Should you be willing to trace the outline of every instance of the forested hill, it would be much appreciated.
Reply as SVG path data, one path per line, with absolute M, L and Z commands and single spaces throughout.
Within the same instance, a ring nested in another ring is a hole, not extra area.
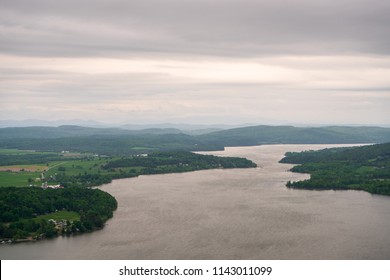
M 317 151 L 308 151 L 300 153 L 286 153 L 286 157 L 281 160 L 282 163 L 287 163 L 300 164 L 290 169 L 294 172 L 307 173 L 311 173 L 311 178 L 307 180 L 295 182 L 289 182 L 287 186 L 293 188 L 316 189 L 351 189 L 364 190 L 371 193 L 390 195 L 390 143 L 381 144 L 350 148 L 340 148 L 328 149 Z
M 270 126 L 255 126 L 224 130 L 200 135 L 190 135 L 183 133 L 176 129 L 159 129 L 129 130 L 117 128 L 94 128 L 75 126 L 61 126 L 59 127 L 46 127 L 4 128 L 0 129 L 0 148 L 33 150 L 58 152 L 63 150 L 79 152 L 85 152 L 112 155 L 149 153 L 155 151 L 183 150 L 188 151 L 211 150 L 221 150 L 227 146 L 245 146 L 267 144 L 312 144 L 355 143 L 382 143 L 390 141 L 390 128 L 374 127 L 316 127 Z
M 149 153 L 156 151 L 168 151 L 179 150 L 188 151 L 223 150 L 223 146 L 213 145 L 209 144 L 205 145 L 194 137 L 182 134 L 166 134 L 160 135 L 147 134 L 143 135 L 98 135 L 77 137 L 47 138 L 40 139 L 36 138 L 28 138 L 0 139 L 0 148 L 9 149 L 15 149 L 59 152 L 64 150 L 69 151 L 87 153 L 94 153 L 102 155 L 127 155 Z
M 345 143 L 382 143 L 390 141 L 390 128 L 374 127 L 348 127 L 340 126 L 318 127 L 304 127 L 282 126 L 251 126 L 220 131 L 212 133 L 201 135 L 196 138 L 206 144 L 216 144 L 226 146 L 238 146 L 268 144 L 331 144 L 336 143 L 340 144 Z

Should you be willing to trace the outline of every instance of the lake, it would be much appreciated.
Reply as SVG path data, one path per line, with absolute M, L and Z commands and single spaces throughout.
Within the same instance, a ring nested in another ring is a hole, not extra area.
M 119 204 L 113 218 L 108 221 L 104 229 L 92 233 L 69 237 L 63 237 L 31 243 L 0 245 L 0 259 L 7 259 L 211 259 L 390 259 L 390 197 L 375 195 L 360 191 L 322 191 L 292 190 L 285 187 L 286 181 L 305 179 L 308 175 L 288 172 L 292 165 L 278 163 L 286 151 L 298 151 L 343 145 L 266 145 L 249 147 L 232 147 L 222 151 L 208 153 L 223 156 L 241 156 L 252 160 L 258 164 L 258 168 L 248 169 L 218 169 L 176 174 L 141 176 L 136 178 L 116 180 L 100 188 L 115 196 Z

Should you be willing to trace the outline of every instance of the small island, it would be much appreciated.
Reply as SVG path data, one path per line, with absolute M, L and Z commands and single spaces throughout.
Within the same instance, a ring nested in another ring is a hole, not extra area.
M 294 172 L 307 173 L 311 175 L 311 179 L 294 182 L 289 181 L 286 187 L 293 188 L 320 190 L 345 190 L 349 189 L 356 190 L 363 190 L 373 194 L 390 195 L 390 143 L 381 144 L 344 148 L 334 148 L 317 151 L 308 151 L 297 153 L 286 153 L 285 157 L 279 162 L 284 163 L 298 164 L 290 170 Z

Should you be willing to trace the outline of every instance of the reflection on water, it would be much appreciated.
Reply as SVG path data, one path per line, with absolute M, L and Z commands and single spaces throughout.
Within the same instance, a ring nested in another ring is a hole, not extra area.
M 291 166 L 277 163 L 286 151 L 297 151 L 327 147 L 331 145 L 264 145 L 266 146 L 228 148 L 224 151 L 212 153 L 218 155 L 248 157 L 260 166 L 255 169 L 209 170 L 178 174 L 143 176 L 137 178 L 117 180 L 101 188 L 118 198 L 119 208 L 104 229 L 93 233 L 72 237 L 64 237 L 33 243 L 0 246 L 0 259 L 390 259 L 390 197 L 381 196 L 355 191 L 322 191 L 290 190 L 284 186 L 287 181 L 307 178 L 307 175 L 291 173 L 287 171 Z

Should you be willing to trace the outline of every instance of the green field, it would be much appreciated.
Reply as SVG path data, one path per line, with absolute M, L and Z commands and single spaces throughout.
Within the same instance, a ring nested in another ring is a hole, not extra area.
M 0 149 L 0 156 L 6 156 L 6 160 L 16 159 L 16 161 L 25 162 L 25 160 L 45 155 L 52 155 L 52 161 L 46 162 L 47 158 L 42 158 L 42 163 L 8 165 L 4 165 L 5 161 L 0 162 L 0 187 L 9 187 L 7 186 L 23 187 L 31 185 L 34 186 L 41 186 L 42 182 L 39 180 L 43 171 L 46 178 L 52 177 L 51 184 L 56 184 L 60 182 L 55 181 L 55 176 L 58 174 L 64 174 L 67 176 L 75 176 L 85 174 L 97 174 L 101 165 L 107 163 L 107 160 L 102 160 L 92 156 L 91 154 L 78 154 L 74 156 L 65 156 L 65 157 L 58 153 L 48 152 L 39 152 L 28 150 L 6 149 Z
M 80 221 L 80 215 L 76 212 L 72 211 L 68 211 L 62 210 L 63 211 L 59 211 L 52 213 L 44 215 L 41 215 L 33 219 L 36 221 L 43 219 L 48 220 L 52 219 L 55 220 L 59 221 L 63 220 L 76 221 Z
M 80 159 L 63 162 L 49 163 L 49 170 L 46 172 L 48 176 L 53 175 L 60 173 L 66 173 L 66 175 L 71 176 L 80 175 L 86 172 L 89 174 L 97 174 L 99 169 L 101 165 L 107 163 L 107 160 L 104 160 L 92 158 L 86 159 Z
M 39 177 L 40 176 L 40 172 L 14 172 L 0 171 L 0 187 L 16 186 L 20 187 L 24 187 L 29 185 L 29 178 L 34 179 Z M 39 185 L 40 187 L 41 183 L 39 182 L 35 182 L 31 184 Z
M 26 164 L 20 165 L 0 166 L 0 187 L 14 186 L 19 187 L 24 187 L 30 185 L 41 186 L 42 182 L 36 179 L 40 177 L 42 171 L 46 170 L 45 175 L 46 178 L 53 178 L 50 184 L 55 184 L 60 183 L 55 179 L 58 175 L 69 176 L 80 176 L 90 174 L 112 175 L 118 171 L 106 170 L 101 169 L 101 166 L 107 163 L 109 159 L 101 159 L 94 157 L 89 158 L 77 158 L 73 160 L 61 161 L 55 161 L 40 165 L 36 164 L 28 165 Z M 130 170 L 130 168 L 124 168 L 124 170 Z M 33 170 L 37 172 L 28 172 Z M 19 171 L 22 169 L 27 171 Z M 139 167 L 134 169 L 139 170 Z M 7 170 L 12 170 L 13 172 Z

